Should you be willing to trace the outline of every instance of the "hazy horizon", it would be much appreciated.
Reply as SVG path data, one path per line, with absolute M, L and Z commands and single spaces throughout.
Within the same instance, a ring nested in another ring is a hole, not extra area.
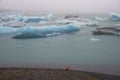
M 61 13 L 103 13 L 116 12 L 120 12 L 120 4 L 119 6 L 120 0 L 83 0 L 85 1 L 81 0 L 50 0 L 52 1 L 48 0 L 0 0 L 0 10 L 8 9 L 11 10 L 26 11 L 31 11 L 46 12 Z

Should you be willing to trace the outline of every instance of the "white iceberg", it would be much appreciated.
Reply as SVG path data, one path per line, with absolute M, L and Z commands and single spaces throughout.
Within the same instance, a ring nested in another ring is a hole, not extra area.
M 91 38 L 91 41 L 99 41 L 101 39 L 93 38 L 95 37 Z
M 80 22 L 75 22 L 75 24 L 78 24 L 82 26 L 98 26 L 98 22 L 94 21 L 86 22 L 82 21 Z
M 99 22 L 87 19 L 72 20 L 65 19 L 63 20 L 57 20 L 56 23 L 59 24 L 74 24 L 82 26 L 98 26 L 98 24 Z
M 115 22 L 120 21 L 120 14 L 118 13 L 110 13 L 108 17 L 107 16 L 108 20 L 113 21 Z
M 34 38 L 41 38 L 46 37 L 59 35 L 67 33 L 71 33 L 76 32 L 80 30 L 80 26 L 71 24 L 67 25 L 61 26 L 54 25 L 48 26 L 39 27 L 35 26 L 27 27 L 22 28 L 17 31 L 18 32 L 13 38 L 17 39 L 21 39 Z

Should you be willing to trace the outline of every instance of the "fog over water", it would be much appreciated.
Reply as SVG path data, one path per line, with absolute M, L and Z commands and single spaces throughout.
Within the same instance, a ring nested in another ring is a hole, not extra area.
M 120 12 L 120 0 L 0 0 L 0 9 L 9 9 L 16 10 L 31 11 L 46 12 L 61 13 L 101 13 L 116 12 Z

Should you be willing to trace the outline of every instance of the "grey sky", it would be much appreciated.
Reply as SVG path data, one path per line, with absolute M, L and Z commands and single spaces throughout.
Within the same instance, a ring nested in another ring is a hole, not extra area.
M 0 0 L 0 9 L 11 9 L 20 10 L 35 11 L 44 11 L 58 13 L 101 13 L 116 12 L 120 12 L 120 0 Z

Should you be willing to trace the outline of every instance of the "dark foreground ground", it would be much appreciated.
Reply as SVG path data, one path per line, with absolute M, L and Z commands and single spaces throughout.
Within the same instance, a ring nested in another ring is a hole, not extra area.
M 120 76 L 107 75 L 103 74 L 95 73 L 80 71 L 61 69 L 47 69 L 31 68 L 0 68 L 0 80 L 120 80 Z

